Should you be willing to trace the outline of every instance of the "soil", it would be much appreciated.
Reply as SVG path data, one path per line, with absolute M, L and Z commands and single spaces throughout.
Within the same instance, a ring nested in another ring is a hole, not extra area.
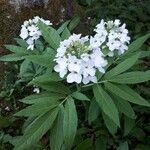
M 4 46 L 2 45 L 9 44 L 14 44 L 14 40 L 13 39 L 19 35 L 21 25 L 22 25 L 24 21 L 34 17 L 35 16 L 39 16 L 45 19 L 50 19 L 54 26 L 57 26 L 66 20 L 71 18 L 74 14 L 78 14 L 82 16 L 84 8 L 82 8 L 71 0 L 49 0 L 48 4 L 46 6 L 41 2 L 45 0 L 41 0 L 38 2 L 31 3 L 31 1 L 26 1 L 30 4 L 20 6 L 20 8 L 15 8 L 15 5 L 10 4 L 10 0 L 0 0 L 0 56 L 1 56 L 5 54 L 9 52 L 4 48 Z M 2 84 L 5 68 L 4 64 L 0 61 L 0 86 L 1 88 Z M 85 29 L 84 24 L 82 24 L 81 26 L 83 33 L 86 28 Z

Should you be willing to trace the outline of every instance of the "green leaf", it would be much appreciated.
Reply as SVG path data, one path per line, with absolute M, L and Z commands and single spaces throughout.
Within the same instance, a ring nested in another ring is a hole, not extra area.
M 19 76 L 21 79 L 27 81 L 27 82 L 32 80 L 35 76 L 39 76 L 40 74 L 44 72 L 45 68 L 45 67 L 39 65 L 34 63 L 29 60 L 27 60 L 25 59 L 22 63 L 20 67 L 20 71 Z
M 92 100 L 89 107 L 88 114 L 88 121 L 90 125 L 91 123 L 91 122 L 95 121 L 98 117 L 100 113 L 100 107 L 99 107 L 97 102 L 94 100 Z
M 106 150 L 107 146 L 107 142 L 108 140 L 106 136 L 101 136 L 103 135 L 99 136 L 96 140 L 95 145 L 95 150 Z
M 140 55 L 140 53 L 139 53 L 135 55 L 130 57 L 131 58 L 129 58 L 125 60 L 115 67 L 109 71 L 108 71 L 104 77 L 106 78 L 104 79 L 111 79 L 111 77 L 115 76 L 124 72 L 129 69 L 135 64 L 138 59 Z
M 134 127 L 131 131 L 131 136 L 134 137 L 139 141 L 144 142 L 147 137 L 146 133 L 145 132 L 142 128 L 138 127 Z
M 141 53 L 140 58 L 149 57 L 150 57 L 150 51 L 149 50 L 147 51 L 141 51 Z
M 150 148 L 150 146 L 148 145 L 143 144 L 139 144 L 136 146 L 136 150 L 149 150 Z
M 41 42 L 39 39 L 35 41 L 35 46 L 38 51 L 43 52 L 44 50 L 44 46 L 42 42 Z
M 51 59 L 54 59 L 57 52 L 56 50 L 50 47 L 47 47 L 43 53 L 45 55 L 47 55 L 51 57 Z
M 131 106 L 129 102 L 119 97 L 114 95 L 113 98 L 114 96 L 113 100 L 119 111 L 120 112 L 133 119 L 137 118 L 136 117 L 135 113 Z
M 44 92 L 39 94 L 34 94 L 26 97 L 19 101 L 25 103 L 25 104 L 29 104 L 40 103 L 44 101 L 52 101 L 57 99 L 57 100 L 65 98 L 65 96 L 61 94 L 48 92 Z
M 17 61 L 25 59 L 21 56 L 19 56 L 15 54 L 9 54 L 7 55 L 3 55 L 5 56 L 0 57 L 0 61 Z
M 106 115 L 110 117 L 110 120 L 111 118 L 114 122 L 115 123 L 119 126 L 120 126 L 119 119 L 119 114 L 117 109 L 114 103 L 111 98 L 104 90 L 101 86 L 95 85 L 93 88 L 94 95 L 96 100 L 103 111 Z
M 78 123 L 76 108 L 74 102 L 74 100 L 70 97 L 68 97 L 68 98 L 65 105 L 64 118 L 63 126 L 64 136 L 65 145 L 67 150 L 70 150 L 73 144 L 77 129 L 77 121 Z
M 70 89 L 62 83 L 58 82 L 52 82 L 48 83 L 35 83 L 35 85 L 40 87 L 51 92 L 63 94 L 68 94 L 66 95 L 70 94 Z
M 55 49 L 57 49 L 59 46 L 61 39 L 58 32 L 53 28 L 50 26 L 48 26 L 41 21 L 39 21 L 38 26 L 42 33 L 42 35 L 46 41 L 47 42 L 48 42 L 51 47 Z
M 20 38 L 15 38 L 16 42 L 22 47 L 26 49 L 27 49 L 28 45 L 26 41 Z
M 146 35 L 139 38 L 130 44 L 129 47 L 128 52 L 130 52 L 128 53 L 133 52 L 139 49 L 150 36 L 150 33 Z
M 52 128 L 50 136 L 50 144 L 51 150 L 60 150 L 63 144 L 64 137 L 63 134 L 63 125 L 62 125 L 64 117 L 64 108 L 62 105 L 62 108 L 61 106 L 56 120 L 55 121 L 54 127 Z
M 65 28 L 64 31 L 63 31 L 61 36 L 62 40 L 68 39 L 69 38 L 71 34 L 69 30 L 67 29 L 69 28 Z
M 29 84 L 29 85 L 33 84 L 34 85 L 37 83 L 44 83 L 53 82 L 51 81 L 55 82 L 63 80 L 59 77 L 59 75 L 55 73 L 49 73 L 51 74 L 46 73 L 46 74 L 40 76 L 33 79 Z
M 78 100 L 85 101 L 83 100 L 87 101 L 90 101 L 90 99 L 84 94 L 80 92 L 77 91 L 73 93 L 72 92 L 71 96 L 76 99 Z
M 20 76 L 23 77 L 27 70 L 29 66 L 30 62 L 31 61 L 25 60 L 24 60 L 21 65 L 20 68 Z
M 21 137 L 16 141 L 14 150 L 23 150 L 25 149 L 32 144 L 36 143 L 52 126 L 54 121 L 55 121 L 56 118 L 58 113 L 58 109 L 57 108 L 52 110 L 51 110 L 35 119 L 26 129 L 24 135 Z
M 86 139 L 78 145 L 76 145 L 78 146 L 73 149 L 75 150 L 94 150 L 93 143 L 92 139 L 88 138 Z
M 135 119 L 132 119 L 126 116 L 124 118 L 124 136 L 127 136 L 132 130 L 135 125 Z
M 80 17 L 78 15 L 74 17 L 69 24 L 68 28 L 70 32 L 71 31 L 75 29 L 73 28 L 77 28 L 76 27 L 80 22 Z
M 28 56 L 24 56 L 24 57 L 26 60 L 31 61 L 34 63 L 38 64 L 42 66 L 53 68 L 54 64 L 53 59 L 51 56 L 43 55 L 30 55 Z
M 124 143 L 121 143 L 117 149 L 118 150 L 129 150 L 128 143 L 126 142 L 122 142 Z
M 19 55 L 24 55 L 31 54 L 33 53 L 25 48 L 19 46 L 11 45 L 5 45 L 6 48 L 12 52 L 13 52 Z
M 150 104 L 143 98 L 133 90 L 127 86 L 123 85 L 116 85 L 109 82 L 107 82 L 106 84 L 105 82 L 105 87 L 112 93 L 113 93 L 118 96 L 128 101 L 139 105 L 148 106 L 150 107 Z
M 106 113 L 102 113 L 103 118 L 106 126 L 111 134 L 114 135 L 117 131 L 117 125 L 111 120 L 113 119 L 111 119 L 106 115 L 104 114 Z
M 12 119 L 10 117 L 6 117 L 0 116 L 0 129 L 5 128 L 12 124 Z
M 28 116 L 33 117 L 38 116 L 45 113 L 50 110 L 51 110 L 56 107 L 59 103 L 56 99 L 52 100 L 54 99 L 46 100 L 45 101 L 43 97 L 43 101 L 39 103 L 36 103 L 32 105 L 27 107 L 24 109 L 23 109 L 15 114 L 15 116 L 21 116 L 30 117 Z
M 60 26 L 57 31 L 59 35 L 60 34 L 67 28 L 67 27 L 70 21 L 69 19 L 68 21 L 67 21 Z
M 130 72 L 124 73 L 120 75 L 114 77 L 109 80 L 112 82 L 114 82 L 124 84 L 132 84 L 141 83 L 147 81 L 149 81 L 150 79 L 150 70 L 145 72 L 140 71 Z

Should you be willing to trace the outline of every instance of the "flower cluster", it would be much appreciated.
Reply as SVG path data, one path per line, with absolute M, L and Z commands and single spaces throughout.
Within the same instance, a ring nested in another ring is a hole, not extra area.
M 120 55 L 124 53 L 128 48 L 127 44 L 129 44 L 130 38 L 128 35 L 128 31 L 125 24 L 121 25 L 121 24 L 120 20 L 116 19 L 117 20 L 113 21 L 104 22 L 104 20 L 100 20 L 102 21 L 98 24 L 97 23 L 96 29 L 93 30 L 96 32 L 95 36 L 90 38 L 90 44 L 94 47 L 99 47 L 102 49 L 100 50 L 107 49 L 108 51 L 108 56 L 113 56 L 115 51 Z
M 87 35 L 86 37 L 81 37 L 81 34 L 75 35 L 77 34 L 74 34 L 68 38 L 68 39 L 61 42 L 60 46 L 57 50 L 57 54 L 55 60 L 54 60 L 57 64 L 54 68 L 55 71 L 60 73 L 59 74 L 62 79 L 66 74 L 67 82 L 70 83 L 74 83 L 72 82 L 88 84 L 90 82 L 97 82 L 96 71 L 97 70 L 102 73 L 105 73 L 105 67 L 107 64 L 107 57 L 105 56 L 113 56 L 115 51 L 120 55 L 124 53 L 128 48 L 127 44 L 129 43 L 130 39 L 128 35 L 128 31 L 125 24 L 121 25 L 121 24 L 120 20 L 119 20 L 104 22 L 104 20 L 100 20 L 102 21 L 95 27 L 97 28 L 93 30 L 97 33 L 95 35 L 90 37 L 90 39 Z M 105 49 L 107 53 L 103 53 Z
M 68 83 L 72 83 L 74 82 L 79 83 L 83 82 L 85 84 L 89 83 L 90 81 L 93 82 L 97 82 L 96 73 L 97 68 L 101 73 L 104 73 L 105 71 L 104 67 L 107 65 L 107 61 L 104 59 L 104 55 L 103 54 L 98 47 L 93 48 L 89 43 L 89 38 L 88 36 L 84 37 L 81 37 L 81 34 L 74 34 L 65 40 L 60 43 L 60 47 L 57 50 L 57 54 L 55 60 L 57 64 L 54 68 L 54 69 L 57 73 L 58 71 L 61 78 L 63 78 L 66 74 L 67 76 L 67 81 Z
M 110 21 L 104 22 L 104 20 L 103 20 L 98 24 L 94 30 L 96 35 L 88 37 L 90 36 L 81 37 L 81 34 L 75 34 L 71 35 L 67 40 L 61 41 L 54 60 L 56 63 L 54 69 L 57 73 L 58 72 L 60 77 L 63 78 L 66 76 L 68 84 L 69 83 L 74 83 L 72 82 L 87 84 L 90 82 L 92 82 L 96 83 L 97 81 L 96 72 L 97 70 L 102 73 L 105 73 L 105 68 L 107 64 L 107 60 L 108 56 L 111 57 L 117 52 L 119 56 L 120 55 L 123 54 L 128 48 L 128 43 L 129 45 L 130 38 L 128 35 L 128 31 L 125 24 L 121 25 L 121 24 L 120 20 L 116 19 L 115 21 Z M 26 20 L 22 26 L 20 37 L 26 41 L 28 45 L 28 49 L 29 49 L 33 50 L 34 48 L 35 41 L 40 38 L 41 34 L 42 35 L 40 30 L 37 25 L 37 24 L 39 20 L 46 24 L 47 25 L 52 25 L 52 24 L 49 20 L 45 20 L 37 16 L 27 21 Z
M 47 25 L 52 25 L 52 24 L 49 20 L 45 20 L 37 16 L 32 19 L 29 19 L 27 22 L 26 20 L 22 26 L 20 36 L 24 41 L 25 39 L 28 45 L 28 48 L 26 49 L 30 49 L 33 50 L 34 48 L 35 41 L 40 38 L 41 34 L 41 32 L 38 27 L 37 24 L 39 20 L 46 24 Z

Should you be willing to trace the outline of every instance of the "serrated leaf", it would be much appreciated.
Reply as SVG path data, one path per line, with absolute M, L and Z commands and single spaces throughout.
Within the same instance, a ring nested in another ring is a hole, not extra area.
M 127 59 L 122 62 L 115 67 L 109 71 L 108 71 L 104 77 L 106 78 L 104 79 L 111 79 L 112 77 L 122 73 L 129 69 L 135 64 L 138 59 L 140 55 L 140 53 L 139 53 L 135 55 L 130 57 L 130 58 Z
M 70 150 L 73 144 L 77 129 L 77 121 L 78 123 L 76 108 L 74 102 L 74 100 L 70 97 L 68 97 L 68 98 L 65 105 L 64 118 L 63 126 L 64 136 L 65 145 L 66 149 Z
M 90 101 L 90 99 L 84 94 L 78 91 L 74 92 L 70 95 L 74 98 L 82 101 L 86 100 L 84 101 Z
M 63 125 L 62 125 L 64 117 L 64 108 L 62 105 L 62 108 L 61 106 L 56 120 L 55 121 L 54 127 L 52 128 L 50 136 L 50 144 L 51 150 L 60 150 L 63 144 L 64 137 L 63 132 Z
M 112 82 L 114 82 L 124 84 L 132 84 L 141 83 L 147 81 L 149 81 L 150 79 L 150 70 L 145 72 L 140 71 L 130 72 L 124 73 L 114 77 L 111 79 L 109 80 Z
M 15 54 L 7 54 L 9 55 L 5 55 L 0 57 L 0 61 L 9 61 L 7 62 L 12 61 L 17 61 L 25 59 L 21 56 L 19 56 Z
M 111 120 L 113 119 L 111 119 L 104 113 L 102 113 L 103 118 L 106 126 L 111 134 L 114 135 L 117 131 L 117 125 Z
M 107 82 L 106 84 L 105 82 L 105 87 L 112 93 L 128 101 L 139 105 L 148 106 L 150 107 L 150 104 L 143 98 L 137 93 L 133 90 L 127 86 L 123 85 L 116 85 L 109 82 Z
M 39 21 L 38 26 L 42 33 L 43 38 L 47 41 L 45 42 L 48 42 L 51 47 L 55 49 L 57 49 L 59 46 L 61 39 L 57 31 L 53 28 L 49 26 L 48 26 L 41 21 Z
M 39 140 L 51 127 L 56 118 L 58 113 L 58 109 L 57 108 L 55 109 L 50 111 L 42 115 L 37 118 L 29 125 L 25 131 L 24 135 L 21 137 L 16 141 L 14 150 L 23 150 L 25 149 L 32 144 L 33 144 Z
M 114 122 L 115 124 L 116 122 L 116 125 L 120 126 L 119 119 L 119 114 L 117 109 L 113 101 L 110 96 L 106 93 L 102 87 L 98 85 L 95 85 L 93 88 L 94 95 L 96 100 L 98 103 L 100 107 L 106 115 L 110 117 Z

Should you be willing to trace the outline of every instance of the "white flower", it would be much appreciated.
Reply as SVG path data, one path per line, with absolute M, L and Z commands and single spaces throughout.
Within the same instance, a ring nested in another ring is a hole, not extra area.
M 97 79 L 96 76 L 89 76 L 85 78 L 83 78 L 83 82 L 84 84 L 88 84 L 90 82 L 97 83 Z
M 33 50 L 34 48 L 34 40 L 31 38 L 30 38 L 26 41 L 28 45 L 28 48 L 26 49 L 30 49 Z
M 80 82 L 81 84 L 82 78 L 81 74 L 79 74 L 75 72 L 70 72 L 72 73 L 68 74 L 67 78 L 67 82 L 70 83 L 71 83 L 75 82 L 79 84 Z
M 34 35 L 39 35 L 40 37 L 41 33 L 39 30 L 39 28 L 34 25 L 32 25 L 28 27 L 29 35 L 29 36 L 34 37 Z
M 29 24 L 29 21 L 24 21 L 24 24 L 23 24 L 26 28 Z
M 95 76 L 96 70 L 94 67 L 94 63 L 90 60 L 88 62 L 84 62 L 82 67 L 82 71 L 83 77 L 91 76 Z
M 76 56 L 69 56 L 68 59 L 68 70 L 71 72 L 75 72 L 80 73 L 81 67 L 81 60 L 76 58 Z
M 116 26 L 119 26 L 121 23 L 119 19 L 116 19 L 114 22 L 115 27 Z
M 114 55 L 114 51 L 117 51 L 119 55 L 123 54 L 128 48 L 128 43 L 129 45 L 130 38 L 128 35 L 128 31 L 125 24 L 121 25 L 121 24 L 120 20 L 116 19 L 115 21 L 111 21 L 105 22 L 103 20 L 98 24 L 94 30 L 97 33 L 93 36 L 89 37 L 90 36 L 83 37 L 79 34 L 74 34 L 72 35 L 67 39 L 61 42 L 60 43 L 58 50 L 57 48 L 57 53 L 54 60 L 56 62 L 56 66 L 54 68 L 55 71 L 59 73 L 60 77 L 64 78 L 66 74 L 67 82 L 70 83 L 74 83 L 72 82 L 87 84 L 90 82 L 92 82 L 96 83 L 97 81 L 96 72 L 97 70 L 102 73 L 105 73 L 105 67 L 108 63 L 106 59 L 107 57 L 105 56 L 113 57 Z M 102 53 L 105 52 L 104 54 Z
M 33 92 L 39 94 L 40 93 L 40 89 L 37 87 L 36 86 L 33 90 Z
M 57 73 L 58 71 L 61 78 L 62 78 L 66 75 L 67 71 L 67 64 L 68 66 L 67 62 L 68 60 L 64 57 L 60 57 L 54 60 L 58 63 L 57 64 L 54 68 L 54 69 Z
M 66 67 L 62 67 L 62 65 L 59 65 L 59 64 L 55 66 L 54 69 L 56 72 L 59 72 L 59 75 L 62 79 L 67 73 L 67 68 Z
M 96 48 L 100 47 L 102 43 L 101 38 L 98 36 L 93 36 L 95 37 L 90 37 L 90 43 L 91 47 L 95 49 Z
M 35 41 L 40 38 L 41 34 L 42 35 L 40 30 L 39 29 L 37 25 L 38 21 L 40 20 L 47 25 L 52 25 L 52 24 L 49 20 L 45 20 L 41 18 L 38 16 L 37 16 L 32 19 L 27 20 L 29 21 L 24 21 L 24 24 L 22 26 L 20 36 L 24 41 L 25 39 L 28 45 L 28 48 L 26 49 L 30 49 L 33 50 L 34 48 Z
M 25 26 L 22 26 L 21 33 L 20 32 L 20 36 L 24 41 L 28 36 L 28 31 Z
M 118 51 L 119 56 L 121 54 L 122 54 L 128 49 L 127 44 L 129 44 L 130 38 L 128 35 L 128 30 L 126 29 L 126 25 L 124 24 L 121 26 L 120 27 L 121 23 L 120 20 L 116 19 L 115 21 L 110 21 L 104 22 L 104 20 L 100 20 L 102 21 L 95 27 L 97 28 L 93 30 L 97 33 L 93 36 L 95 37 L 91 37 L 90 42 L 91 46 L 94 48 L 99 48 L 103 49 L 103 47 L 108 47 L 108 48 L 110 51 L 107 55 L 112 57 L 114 55 L 114 51 Z
M 78 84 L 82 82 L 82 83 L 86 84 L 90 82 L 97 82 L 97 79 L 95 74 L 97 69 L 101 72 L 104 73 L 104 68 L 107 64 L 107 62 L 108 61 L 104 60 L 104 56 L 100 50 L 101 49 L 98 49 L 96 45 L 94 49 L 90 44 L 91 40 L 87 37 L 89 36 L 83 37 L 81 37 L 81 34 L 73 34 L 73 35 L 68 38 L 68 39 L 61 42 L 60 41 L 60 46 L 57 50 L 56 58 L 53 60 L 57 63 L 55 67 L 54 68 L 55 71 L 58 72 L 60 77 L 63 78 L 66 74 L 67 81 L 68 83 L 72 83 L 74 82 L 78 83 Z

